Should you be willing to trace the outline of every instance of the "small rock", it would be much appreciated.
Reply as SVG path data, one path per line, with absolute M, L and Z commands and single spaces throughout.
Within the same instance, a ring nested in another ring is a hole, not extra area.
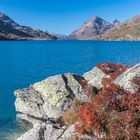
M 106 78 L 107 76 L 103 71 L 96 67 L 94 67 L 91 71 L 84 73 L 83 77 L 84 77 L 86 81 L 94 87 L 96 87 L 98 89 L 102 88 L 103 86 L 101 82 L 103 78 Z
M 41 140 L 40 136 L 41 124 L 36 124 L 32 129 L 28 131 L 18 138 L 16 139 L 19 140 Z
M 45 140 L 58 140 L 65 131 L 65 128 L 57 127 L 55 127 L 51 124 L 47 124 L 45 129 L 44 134 Z
M 59 140 L 66 140 L 70 138 L 71 136 L 75 134 L 75 125 L 74 124 L 72 125 L 67 129 L 65 131 L 62 136 L 61 136 Z
M 133 83 L 133 78 L 138 77 L 140 76 L 140 64 L 138 64 L 130 68 L 119 76 L 118 75 L 118 79 L 117 77 L 113 82 L 113 83 L 118 85 L 123 88 L 125 88 L 123 89 L 131 92 L 135 92 L 135 85 Z

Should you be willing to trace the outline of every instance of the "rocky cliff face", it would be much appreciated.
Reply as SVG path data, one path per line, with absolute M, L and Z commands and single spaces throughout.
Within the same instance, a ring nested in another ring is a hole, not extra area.
M 35 30 L 31 28 L 26 26 L 22 26 L 18 24 L 9 17 L 6 15 L 0 12 L 0 39 L 20 40 L 24 40 L 33 39 L 31 40 L 39 39 L 46 40 L 57 39 L 56 37 L 52 35 L 47 32 L 44 32 L 40 30 Z
M 116 136 L 114 132 L 109 135 L 104 129 L 105 126 L 110 127 L 110 116 L 112 117 L 113 113 L 119 115 L 120 111 L 123 113 L 130 111 L 129 113 L 137 113 L 134 109 L 138 107 L 135 105 L 132 112 L 125 105 L 125 110 L 117 107 L 115 111 L 115 104 L 118 100 L 121 105 L 121 100 L 126 102 L 127 99 L 123 100 L 126 95 L 134 96 L 131 100 L 137 100 L 137 102 L 140 106 L 139 98 L 140 88 L 140 63 L 132 67 L 129 67 L 117 64 L 103 63 L 98 65 L 90 71 L 83 74 L 83 76 L 67 73 L 69 74 L 58 75 L 50 77 L 40 82 L 34 84 L 27 88 L 15 91 L 16 100 L 15 102 L 16 110 L 18 113 L 16 118 L 26 120 L 33 124 L 33 128 L 21 136 L 17 140 L 59 140 L 80 139 L 84 139 L 95 140 L 99 138 L 104 138 L 104 139 L 113 135 L 113 139 Z M 99 123 L 99 119 L 95 121 L 96 117 L 95 118 L 94 113 L 89 114 L 95 110 L 97 106 L 97 114 L 100 120 L 100 112 L 98 112 L 103 107 L 107 107 L 108 109 L 105 115 L 102 119 L 103 123 L 106 116 L 109 120 L 108 122 L 106 119 L 106 125 L 105 125 Z M 128 127 L 130 122 L 125 122 L 123 127 Z M 103 125 L 103 129 L 99 127 Z M 93 99 L 95 102 L 91 103 Z M 119 134 L 122 134 L 119 130 Z M 132 102 L 131 107 L 133 106 Z M 119 128 L 120 126 L 116 127 Z M 134 131 L 137 132 L 137 130 Z
M 92 18 L 88 21 L 83 24 L 85 25 L 83 25 L 78 29 L 74 31 L 74 32 L 70 34 L 70 38 L 72 39 L 76 39 L 83 40 L 89 39 L 96 36 L 103 34 L 107 31 L 111 29 L 114 25 L 98 17 L 94 17 Z

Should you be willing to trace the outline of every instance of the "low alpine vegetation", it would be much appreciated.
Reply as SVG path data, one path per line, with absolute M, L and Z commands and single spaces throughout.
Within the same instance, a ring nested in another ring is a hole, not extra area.
M 81 107 L 83 103 L 80 101 L 76 99 L 72 102 L 72 103 L 70 108 L 68 109 L 60 120 L 62 125 L 66 125 L 69 126 L 75 123 L 77 119 L 77 112 L 79 111 L 80 107 L 80 105 Z
M 106 86 L 107 85 L 111 82 L 121 74 L 125 71 L 126 71 L 126 70 L 128 66 L 121 65 L 119 64 L 106 63 L 108 62 L 104 63 L 98 64 L 96 66 L 106 74 L 109 76 L 107 78 L 103 78 L 102 81 L 102 85 Z
M 128 139 L 132 140 L 136 140 L 140 139 L 140 94 L 127 92 L 122 89 L 119 87 L 113 84 L 109 84 L 109 85 L 101 89 L 91 102 L 88 102 L 81 106 L 80 110 L 77 114 L 77 122 L 75 127 L 76 131 L 80 133 L 80 134 L 97 135 L 104 136 L 103 138 L 107 140 L 128 140 Z

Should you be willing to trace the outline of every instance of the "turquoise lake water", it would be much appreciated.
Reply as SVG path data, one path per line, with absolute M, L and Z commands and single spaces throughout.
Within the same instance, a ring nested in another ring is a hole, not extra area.
M 27 87 L 31 84 L 44 79 L 49 76 L 62 73 L 69 72 L 81 74 L 89 70 L 94 67 L 96 63 L 105 62 L 109 62 L 127 64 L 135 64 L 140 62 L 140 42 L 114 42 L 108 41 L 110 42 L 100 41 L 17 41 L 19 42 L 13 41 L 2 41 L 0 44 L 0 140 L 12 140 L 16 134 L 21 132 L 24 128 L 16 122 L 16 114 L 15 110 L 14 105 L 15 98 L 13 94 L 16 89 Z

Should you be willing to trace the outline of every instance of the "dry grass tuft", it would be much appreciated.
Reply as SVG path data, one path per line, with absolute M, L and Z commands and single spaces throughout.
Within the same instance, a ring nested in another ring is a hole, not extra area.
M 80 107 L 83 103 L 80 101 L 76 99 L 74 99 L 72 103 L 70 108 L 68 109 L 60 120 L 63 125 L 68 125 L 69 126 L 75 123 L 77 119 L 77 112 L 79 111 Z

